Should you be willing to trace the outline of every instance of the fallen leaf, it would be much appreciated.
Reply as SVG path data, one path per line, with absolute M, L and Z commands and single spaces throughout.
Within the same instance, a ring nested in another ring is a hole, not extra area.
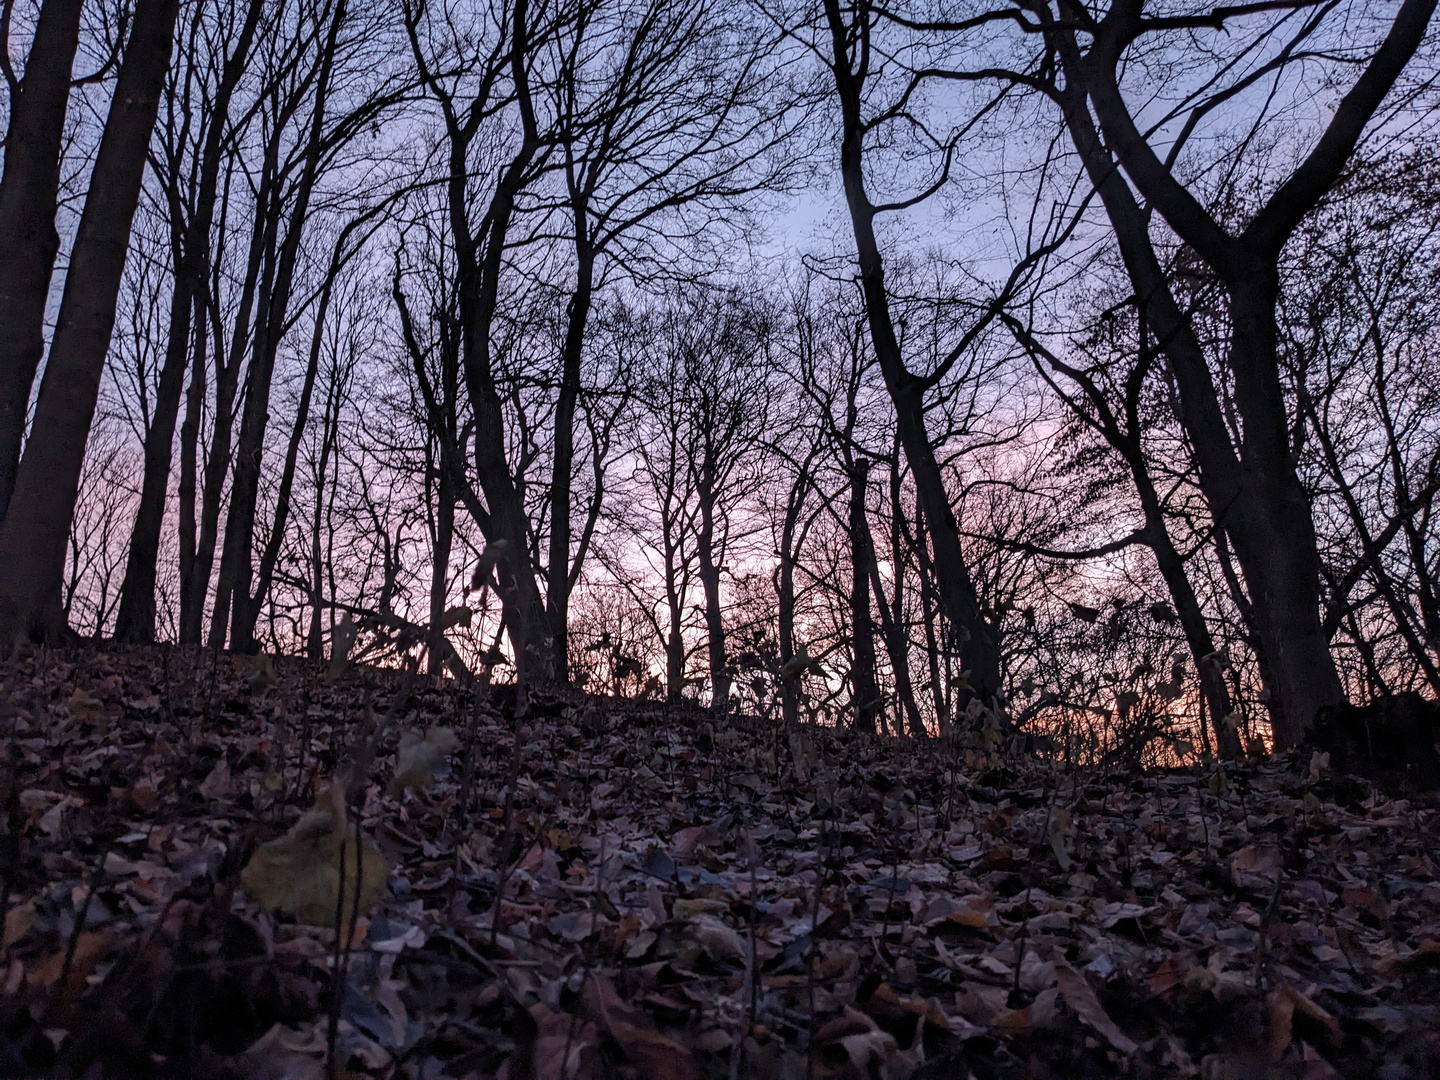
M 354 831 L 347 827 L 347 816 L 340 784 L 331 784 L 319 793 L 314 809 L 300 818 L 287 834 L 260 846 L 242 871 L 241 880 L 250 896 L 263 907 L 284 911 L 309 924 L 334 928 L 344 869 L 344 901 L 339 904 L 342 923 L 350 920 L 356 895 L 355 878 L 360 876 L 359 913 L 367 916 L 383 891 L 391 868 L 373 839 L 363 833 L 358 867 Z
M 644 1012 L 621 1001 L 610 979 L 593 973 L 582 990 L 582 1003 L 586 1016 L 610 1033 L 642 1077 L 652 1080 L 700 1080 L 702 1073 L 693 1056 L 681 1044 L 659 1032 L 654 1023 Z
M 1115 1049 L 1126 1055 L 1136 1052 L 1137 1044 L 1120 1029 L 1107 1014 L 1085 977 L 1068 964 L 1057 963 L 1056 970 L 1059 991 L 1066 1004 L 1081 1021 L 1105 1037 Z

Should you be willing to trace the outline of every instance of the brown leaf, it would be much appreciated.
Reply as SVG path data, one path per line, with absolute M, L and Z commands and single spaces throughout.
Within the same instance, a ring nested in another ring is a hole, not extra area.
M 3 934 L 3 943 L 0 943 L 0 949 L 7 948 L 26 934 L 36 922 L 36 911 L 34 902 L 30 901 L 13 907 L 6 913 Z
M 651 1019 L 645 1013 L 621 1000 L 612 982 L 602 975 L 592 975 L 583 988 L 582 1003 L 585 1015 L 610 1033 L 642 1077 L 652 1080 L 699 1080 L 702 1074 L 698 1064 L 688 1050 L 676 1041 L 660 1033 Z
M 391 868 L 373 839 L 363 833 L 358 867 L 355 837 L 348 823 L 340 784 L 333 784 L 320 791 L 314 809 L 300 818 L 287 834 L 260 846 L 242 872 L 241 880 L 249 895 L 264 908 L 284 911 L 309 924 L 334 928 L 343 866 L 345 899 L 341 905 L 341 920 L 348 923 L 354 906 L 356 872 L 361 879 L 359 912 L 367 916 L 384 889 Z
M 84 989 L 88 977 L 114 942 L 114 936 L 105 932 L 82 932 L 76 943 L 66 987 L 60 991 L 64 997 L 72 997 Z M 61 978 L 66 953 L 63 948 L 29 970 L 28 979 L 35 984 L 51 987 Z
M 1122 1031 L 1107 1014 L 1084 976 L 1068 964 L 1058 963 L 1056 967 L 1059 991 L 1065 1002 L 1081 1021 L 1105 1037 L 1114 1048 L 1127 1055 L 1133 1053 L 1138 1045 Z
M 691 857 L 699 847 L 718 848 L 723 844 L 724 835 L 712 825 L 702 825 L 682 829 L 675 833 L 669 846 L 669 852 L 674 858 L 681 859 Z
M 1342 1039 L 1342 1032 L 1338 1021 L 1330 1014 L 1288 983 L 1281 982 L 1270 994 L 1267 1003 L 1269 1024 L 1268 1053 L 1272 1062 L 1279 1061 L 1293 1039 L 1293 1017 L 1297 1011 L 1324 1027 L 1333 1044 L 1338 1045 Z
M 1058 1012 L 1059 988 L 1052 988 L 1041 992 L 1027 1007 L 1002 1012 L 995 1017 L 992 1025 L 1002 1030 L 1022 1033 L 1050 1028 L 1054 1025 Z
M 1231 877 L 1237 888 L 1259 893 L 1270 893 L 1281 875 L 1284 857 L 1277 846 L 1264 844 L 1244 847 L 1235 853 L 1231 860 Z

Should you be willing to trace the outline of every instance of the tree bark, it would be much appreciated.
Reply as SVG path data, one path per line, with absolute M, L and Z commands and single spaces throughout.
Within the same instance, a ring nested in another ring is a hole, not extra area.
M 44 350 L 44 319 L 52 273 L 60 242 L 55 225 L 64 129 L 74 58 L 77 51 L 83 0 L 45 0 L 39 16 L 23 79 L 11 84 L 9 122 L 5 142 L 4 170 L 0 180 L 0 520 L 5 516 L 15 484 L 33 381 Z
M 142 489 L 131 540 L 115 629 L 116 639 L 144 644 L 155 641 L 155 598 L 156 570 L 170 472 L 172 448 L 191 340 L 191 314 L 197 298 L 205 296 L 210 260 L 210 233 L 213 222 L 223 144 L 233 92 L 244 72 L 264 4 L 252 0 L 234 52 L 226 59 L 207 123 L 194 205 L 177 254 L 166 355 L 159 378 L 152 421 L 145 439 Z M 171 210 L 178 230 L 181 199 L 175 188 L 179 178 L 172 178 Z
M 581 383 L 581 365 L 586 325 L 593 301 L 594 252 L 589 243 L 587 211 L 581 199 L 574 208 L 574 240 L 577 281 L 567 309 L 567 330 L 561 358 L 562 370 L 554 424 L 554 445 L 550 507 L 551 527 L 548 558 L 546 607 L 551 641 L 551 661 L 555 681 L 568 684 L 568 606 L 572 582 L 571 547 L 572 536 L 571 509 L 575 447 L 574 424 Z
M 139 0 L 96 160 L 71 259 L 53 341 L 37 404 L 36 426 L 17 473 L 12 507 L 0 527 L 0 640 L 11 641 L 25 633 L 49 639 L 61 636 L 64 620 L 60 601 L 67 539 L 71 527 L 86 444 L 115 318 L 115 309 L 151 137 L 171 55 L 178 0 Z
M 697 533 L 697 556 L 705 603 L 704 608 L 711 687 L 711 709 L 718 714 L 727 711 L 731 679 L 726 657 L 724 624 L 720 592 L 720 567 L 715 539 L 715 500 L 713 470 L 709 462 L 702 462 L 697 484 L 697 491 L 700 513 L 700 527 Z
M 875 629 L 870 606 L 871 574 L 875 558 L 866 509 L 869 463 L 862 458 L 853 462 L 848 469 L 849 483 L 848 527 L 851 550 L 851 571 L 852 663 L 851 680 L 853 720 L 856 731 L 874 735 L 881 704 L 876 672 Z

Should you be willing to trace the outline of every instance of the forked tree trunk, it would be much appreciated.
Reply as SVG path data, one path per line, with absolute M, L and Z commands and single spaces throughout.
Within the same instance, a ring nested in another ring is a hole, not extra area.
M 1320 618 L 1320 562 L 1311 507 L 1296 470 L 1278 358 L 1279 259 L 1294 229 L 1338 181 L 1368 126 L 1427 34 L 1437 0 L 1403 0 L 1385 36 L 1336 107 L 1319 140 L 1235 236 L 1184 187 L 1138 127 L 1121 93 L 1119 72 L 1127 50 L 1145 30 L 1139 3 L 1117 4 L 1087 27 L 1088 47 L 1082 54 L 1074 25 L 1054 23 L 1048 7 L 1035 7 L 1063 69 L 1065 87 L 1058 91 L 1074 143 L 1109 214 L 1138 297 L 1154 312 L 1153 322 L 1179 384 L 1185 422 L 1200 468 L 1200 482 L 1216 524 L 1230 535 L 1253 604 L 1255 632 L 1272 697 L 1272 726 L 1279 749 L 1298 745 L 1320 709 L 1341 703 L 1345 696 Z M 1214 272 L 1229 295 L 1230 336 L 1228 361 L 1243 432 L 1238 448 L 1224 424 L 1203 348 L 1161 274 L 1149 236 L 1148 219 L 1155 210 Z M 1149 206 L 1141 212 L 1128 183 L 1139 189 Z M 1100 144 L 1090 107 L 1107 139 Z M 1130 183 L 1116 173 L 1117 158 Z
M 5 516 L 14 488 L 33 381 L 44 349 L 43 330 L 51 277 L 60 242 L 55 225 L 65 119 L 84 0 L 44 0 L 22 79 L 11 87 L 3 173 L 0 177 L 0 520 Z
M 38 399 L 35 428 L 18 470 L 11 511 L 0 525 L 0 641 L 10 643 L 23 633 L 53 639 L 64 631 L 61 595 L 67 541 L 72 523 L 87 438 L 114 323 L 116 305 L 151 136 L 171 55 L 178 0 L 139 0 L 98 152 L 70 263 L 49 358 Z

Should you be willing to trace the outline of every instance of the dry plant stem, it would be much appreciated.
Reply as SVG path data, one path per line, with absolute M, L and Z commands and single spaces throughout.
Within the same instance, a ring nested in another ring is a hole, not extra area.
M 1283 869 L 1277 877 L 1274 889 L 1261 919 L 1261 924 L 1258 931 L 1259 937 L 1256 949 L 1256 956 L 1254 982 L 1257 992 L 1264 992 L 1266 979 L 1268 960 L 1267 948 L 1268 936 L 1274 913 L 1277 907 L 1284 879 Z
M 51 1008 L 58 1004 L 65 994 L 77 947 L 86 925 L 89 909 L 99 884 L 104 876 L 104 863 L 109 852 L 106 848 L 101 854 L 98 864 L 92 873 L 79 911 L 76 916 L 73 928 L 67 943 L 66 951 L 57 983 L 57 997 L 52 1001 Z
M 757 960 L 756 921 L 756 904 L 758 900 L 758 867 L 759 847 L 752 835 L 749 843 L 751 891 L 749 910 L 749 970 L 748 974 L 749 990 L 749 1030 L 754 1031 L 758 1010 L 758 986 L 759 976 Z
M 517 681 L 517 704 L 514 722 L 511 755 L 508 771 L 502 835 L 503 839 L 500 851 L 500 864 L 503 869 L 497 881 L 490 937 L 490 948 L 495 949 L 498 933 L 498 927 L 502 911 L 503 896 L 512 869 L 510 852 L 515 842 L 514 813 L 515 788 L 518 780 L 521 743 L 520 739 L 521 725 L 521 683 Z
M 360 911 L 361 895 L 364 883 L 362 834 L 360 816 L 357 811 L 354 815 L 354 841 L 356 849 L 356 870 L 349 924 L 344 926 L 345 872 L 346 863 L 343 839 L 340 853 L 335 925 L 336 940 L 331 967 L 331 995 L 327 1034 L 327 1073 L 332 1079 L 338 1075 L 339 1065 L 336 1054 L 338 1038 L 338 1025 L 345 995 L 348 991 L 348 966 Z

